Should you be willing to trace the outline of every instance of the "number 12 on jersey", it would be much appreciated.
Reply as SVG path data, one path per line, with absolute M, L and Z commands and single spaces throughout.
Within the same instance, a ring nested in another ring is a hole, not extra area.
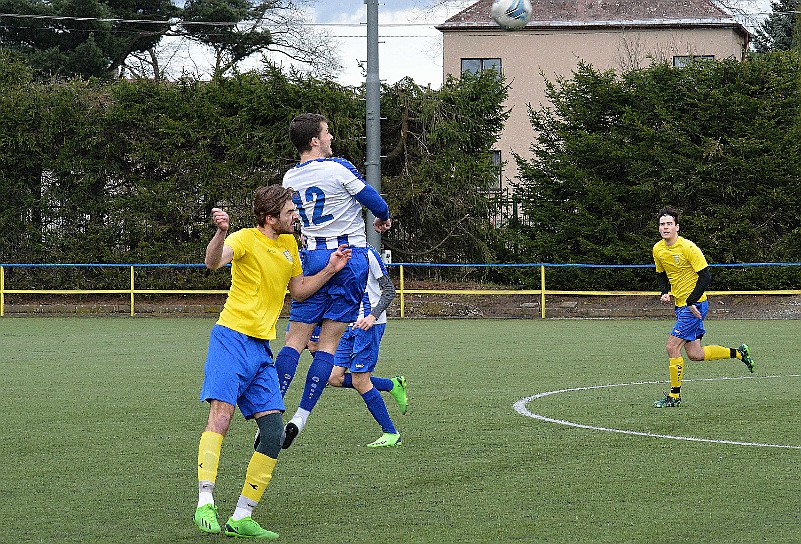
M 302 204 L 298 206 L 298 212 L 304 226 L 309 227 L 310 224 L 317 225 L 325 223 L 334 219 L 333 215 L 329 214 L 323 214 L 325 204 L 326 196 L 323 190 L 315 186 L 306 189 L 304 193 L 304 201 L 309 205 L 314 202 L 311 221 L 311 224 L 306 213 L 306 207 Z

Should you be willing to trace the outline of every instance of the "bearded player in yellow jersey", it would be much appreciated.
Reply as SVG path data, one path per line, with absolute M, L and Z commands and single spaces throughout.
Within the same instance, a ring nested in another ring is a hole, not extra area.
M 211 332 L 200 399 L 209 403 L 208 420 L 198 446 L 198 502 L 194 517 L 194 524 L 205 533 L 223 533 L 227 536 L 269 539 L 279 538 L 277 533 L 263 529 L 251 516 L 271 479 L 284 438 L 282 416 L 284 405 L 269 341 L 276 338 L 276 322 L 284 305 L 287 288 L 294 299 L 303 300 L 314 293 L 347 264 L 352 251 L 342 246 L 332 252 L 327 265 L 313 276 L 303 276 L 294 229 L 300 216 L 292 200 L 294 190 L 274 185 L 257 189 L 254 194 L 253 209 L 257 226 L 240 230 L 228 235 L 230 220 L 226 212 L 218 208 L 212 209 L 212 218 L 217 230 L 207 247 L 205 261 L 207 268 L 215 270 L 231 262 L 231 287 L 220 317 Z M 222 444 L 237 405 L 245 419 L 254 419 L 261 434 L 261 439 L 247 466 L 244 484 L 234 512 L 221 529 L 213 496 Z
M 696 361 L 727 359 L 740 359 L 746 366 L 753 374 L 755 365 L 750 355 L 749 348 L 745 343 L 736 348 L 729 348 L 717 345 L 701 346 L 701 340 L 705 332 L 703 322 L 708 310 L 708 302 L 705 292 L 711 282 L 711 277 L 706 259 L 700 249 L 692 242 L 678 235 L 679 227 L 679 213 L 672 208 L 666 207 L 658 211 L 659 231 L 662 239 L 653 246 L 653 254 L 661 295 L 661 302 L 668 303 L 674 298 L 676 321 L 667 341 L 666 349 L 669 358 L 670 392 L 653 404 L 656 408 L 675 407 L 681 403 L 680 393 L 684 363 L 681 352 L 683 347 L 689 359 Z

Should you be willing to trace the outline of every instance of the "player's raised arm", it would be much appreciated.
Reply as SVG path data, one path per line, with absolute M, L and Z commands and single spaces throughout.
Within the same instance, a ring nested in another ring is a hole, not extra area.
M 391 228 L 391 220 L 388 205 L 376 190 L 371 185 L 365 185 L 365 187 L 354 196 L 357 201 L 371 211 L 376 218 L 373 225 L 376 232 L 383 233 Z
M 229 246 L 225 246 L 224 243 L 230 224 L 230 219 L 228 214 L 219 208 L 212 208 L 212 223 L 216 225 L 217 229 L 214 235 L 207 246 L 205 257 L 205 264 L 208 269 L 215 270 L 231 262 L 233 255 L 233 251 Z

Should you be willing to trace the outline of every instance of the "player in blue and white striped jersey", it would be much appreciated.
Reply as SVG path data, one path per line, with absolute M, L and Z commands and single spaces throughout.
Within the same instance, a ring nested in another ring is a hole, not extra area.
M 392 226 L 387 204 L 374 188 L 365 183 L 353 165 L 344 159 L 333 157 L 328 121 L 323 115 L 306 113 L 296 116 L 290 124 L 290 138 L 299 152 L 300 162 L 284 174 L 283 186 L 296 190 L 295 202 L 301 219 L 301 231 L 307 243 L 303 269 L 308 276 L 326 264 L 331 253 L 339 247 L 347 246 L 353 251 L 347 266 L 333 277 L 314 295 L 301 302 L 293 300 L 290 312 L 290 324 L 284 347 L 275 359 L 282 390 L 286 391 L 295 374 L 300 354 L 305 348 L 316 325 L 321 324 L 320 341 L 307 375 L 299 410 L 286 427 L 284 447 L 288 447 L 305 424 L 309 409 L 315 405 L 330 376 L 338 343 L 347 326 L 357 319 L 359 305 L 366 285 L 368 272 L 367 246 L 362 206 L 368 208 L 376 218 L 372 227 L 379 233 L 385 232 Z
M 408 402 L 405 377 L 399 376 L 391 379 L 372 376 L 378 360 L 380 344 L 387 322 L 386 310 L 395 296 L 395 289 L 379 254 L 372 246 L 368 245 L 369 275 L 358 318 L 343 334 L 335 355 L 335 365 L 328 384 L 337 387 L 352 387 L 360 393 L 371 414 L 382 429 L 383 435 L 367 447 L 390 447 L 400 445 L 401 438 L 393 423 L 379 391 L 387 391 L 396 399 L 402 415 L 406 413 Z

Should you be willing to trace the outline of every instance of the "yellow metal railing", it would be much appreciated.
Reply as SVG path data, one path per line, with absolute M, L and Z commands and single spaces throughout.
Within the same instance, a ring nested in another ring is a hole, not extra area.
M 424 289 L 405 289 L 404 280 L 404 266 L 400 264 L 400 286 L 398 290 L 398 294 L 400 301 L 400 317 L 405 317 L 405 303 L 404 296 L 408 294 L 461 295 L 523 295 L 532 296 L 539 295 L 541 319 L 546 319 L 546 296 L 560 295 L 575 296 L 658 296 L 659 291 L 575 290 L 546 290 L 545 273 L 546 265 L 540 265 L 540 290 L 460 290 L 450 289 L 446 290 Z M 706 291 L 710 295 L 801 295 L 801 290 L 790 289 L 788 290 L 742 290 L 720 291 Z
M 539 296 L 541 318 L 546 319 L 546 295 L 587 296 L 658 296 L 658 291 L 546 290 L 546 264 L 533 264 L 528 267 L 538 266 L 540 270 L 540 289 L 528 290 L 484 289 L 409 289 L 405 288 L 405 266 L 452 266 L 450 265 L 418 265 L 404 263 L 390 266 L 399 266 L 399 287 L 397 291 L 399 301 L 401 318 L 406 317 L 406 295 L 413 295 L 518 295 L 535 297 Z M 103 295 L 107 294 L 120 295 L 125 294 L 129 295 L 131 316 L 135 316 L 136 295 L 172 294 L 177 295 L 196 295 L 227 294 L 229 290 L 145 289 L 136 289 L 135 284 L 135 268 L 140 267 L 203 267 L 203 265 L 130 265 L 130 283 L 126 289 L 6 289 L 5 267 L 45 266 L 49 265 L 0 265 L 0 317 L 5 315 L 6 295 L 22 294 L 27 295 Z M 801 295 L 801 289 L 775 290 L 707 291 L 711 295 Z M 754 263 L 753 266 L 795 266 L 801 263 Z M 75 266 L 126 266 L 124 265 L 79 265 L 51 265 L 64 267 Z M 493 266 L 491 265 L 457 265 L 466 267 L 475 266 Z M 604 265 L 574 265 L 581 266 L 604 267 Z M 630 267 L 645 267 L 648 265 L 630 265 Z M 608 265 L 616 267 L 626 267 L 626 265 Z M 749 266 L 745 264 L 732 266 Z
M 412 294 L 456 295 L 517 295 L 534 296 L 541 295 L 542 318 L 545 318 L 545 309 L 544 270 L 544 266 L 541 266 L 541 272 L 543 289 L 533 290 L 480 289 L 405 289 L 405 283 L 404 264 L 399 265 L 399 287 L 397 291 L 400 307 L 400 317 L 405 318 L 405 296 Z
M 0 317 L 5 316 L 5 294 L 41 295 L 101 295 L 112 294 L 117 295 L 128 294 L 130 302 L 130 315 L 135 317 L 135 295 L 171 294 L 192 295 L 227 294 L 229 290 L 213 290 L 139 289 L 135 289 L 135 269 L 137 265 L 130 265 L 130 286 L 125 289 L 74 289 L 58 290 L 36 289 L 5 289 L 5 267 L 0 265 Z M 105 265 L 91 265 L 102 267 Z M 143 267 L 148 265 L 138 265 Z

